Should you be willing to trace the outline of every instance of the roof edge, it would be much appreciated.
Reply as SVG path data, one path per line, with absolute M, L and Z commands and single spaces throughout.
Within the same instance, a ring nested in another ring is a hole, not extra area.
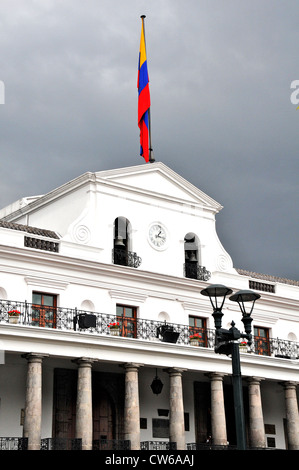
M 276 276 L 263 274 L 236 268 L 236 271 L 241 275 L 250 277 L 256 279 L 264 280 L 265 281 L 281 283 L 290 285 L 297 286 L 299 287 L 299 281 L 287 279 L 288 278 L 281 278 Z
M 54 239 L 58 239 L 60 238 L 56 232 L 50 230 L 38 228 L 36 227 L 28 226 L 21 224 L 9 222 L 6 222 L 2 220 L 0 220 L 0 228 L 3 228 L 12 230 L 16 230 L 45 237 Z

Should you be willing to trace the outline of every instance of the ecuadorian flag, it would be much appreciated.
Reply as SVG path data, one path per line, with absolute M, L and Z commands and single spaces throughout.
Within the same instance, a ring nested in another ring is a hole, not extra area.
M 138 125 L 140 129 L 140 154 L 145 160 L 147 163 L 149 160 L 149 113 L 150 103 L 149 80 L 147 65 L 146 51 L 144 31 L 143 20 L 142 22 L 141 37 L 140 44 L 137 87 L 138 89 Z

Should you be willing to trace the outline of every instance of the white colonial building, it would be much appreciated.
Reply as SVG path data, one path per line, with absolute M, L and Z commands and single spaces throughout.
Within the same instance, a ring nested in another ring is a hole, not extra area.
M 29 449 L 52 448 L 58 442 L 78 444 L 84 449 L 117 448 L 146 449 L 156 446 L 199 449 L 211 435 L 213 446 L 236 445 L 231 357 L 214 352 L 214 323 L 210 301 L 200 292 L 211 284 L 224 284 L 235 292 L 244 289 L 254 290 L 262 296 L 255 304 L 252 316 L 253 344 L 241 356 L 246 431 L 248 448 L 299 449 L 299 428 L 296 384 L 299 380 L 299 282 L 265 276 L 236 269 L 216 234 L 215 219 L 222 206 L 163 164 L 155 163 L 85 174 L 44 195 L 20 200 L 0 211 L 0 438 L 3 448 L 9 442 L 28 443 Z M 242 332 L 241 314 L 237 304 L 226 298 L 223 310 L 222 328 L 230 328 L 232 320 Z M 199 333 L 199 343 L 194 346 L 189 337 Z M 10 311 L 20 311 L 14 324 Z M 152 384 L 156 385 L 163 384 L 162 390 L 157 390 Z M 112 324 L 119 323 L 118 335 Z M 174 339 L 168 337 L 172 332 L 177 333 Z

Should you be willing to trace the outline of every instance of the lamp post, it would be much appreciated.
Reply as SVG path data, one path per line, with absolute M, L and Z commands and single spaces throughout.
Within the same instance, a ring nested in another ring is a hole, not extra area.
M 231 296 L 230 300 L 238 303 L 242 314 L 242 320 L 245 329 L 245 333 L 241 333 L 235 326 L 233 321 L 229 330 L 222 328 L 222 308 L 224 304 L 226 296 L 231 294 L 232 290 L 221 284 L 214 284 L 201 291 L 201 295 L 208 296 L 212 305 L 216 332 L 215 341 L 215 352 L 219 354 L 231 355 L 232 359 L 232 372 L 236 430 L 237 446 L 239 450 L 246 450 L 246 439 L 242 384 L 239 347 L 238 340 L 241 338 L 247 338 L 249 347 L 252 343 L 251 324 L 252 320 L 251 315 L 256 300 L 260 298 L 260 295 L 250 290 L 242 290 Z M 244 303 L 251 302 L 251 309 L 247 313 Z M 218 300 L 221 299 L 220 306 Z

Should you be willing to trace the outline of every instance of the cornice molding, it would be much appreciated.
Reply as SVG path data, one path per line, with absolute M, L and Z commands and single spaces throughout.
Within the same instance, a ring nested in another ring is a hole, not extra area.
M 65 290 L 68 286 L 70 284 L 69 282 L 61 281 L 52 278 L 43 278 L 35 276 L 25 276 L 24 279 L 28 286 L 40 287 L 45 288 L 53 289 L 54 288 L 57 290 Z
M 1 339 L 6 352 L 19 352 L 23 354 L 29 353 L 47 354 L 50 358 L 61 357 L 68 358 L 85 357 L 88 349 L 88 357 L 109 363 L 120 364 L 127 362 L 142 363 L 146 367 L 172 367 L 175 360 L 176 368 L 182 368 L 189 372 L 196 371 L 203 373 L 212 371 L 231 375 L 231 358 L 216 354 L 213 349 L 203 348 L 195 348 L 185 345 L 179 345 L 157 341 L 139 340 L 121 337 L 112 337 L 108 335 L 99 335 L 85 332 L 83 333 L 72 331 L 57 330 L 30 326 L 10 325 L 6 324 L 0 324 Z M 274 357 L 245 354 L 241 357 L 243 377 L 257 376 L 261 378 L 272 380 L 298 380 L 298 362 Z
M 7 273 L 14 273 L 31 278 L 35 277 L 37 273 L 41 273 L 41 278 L 45 278 L 45 270 L 47 266 L 56 269 L 66 269 L 65 273 L 56 274 L 56 281 L 90 285 L 102 287 L 115 292 L 118 290 L 119 282 L 123 280 L 126 285 L 128 281 L 146 285 L 146 289 L 137 287 L 142 296 L 149 295 L 187 302 L 192 301 L 190 305 L 194 307 L 197 302 L 194 297 L 201 299 L 200 291 L 208 285 L 205 281 L 196 280 L 159 273 L 152 272 L 134 268 L 65 256 L 57 253 L 35 251 L 16 247 L 8 247 L 0 244 L 0 254 L 3 260 L 8 259 L 10 263 L 0 264 L 0 271 Z M 275 315 L 274 310 L 280 309 L 276 317 L 286 318 L 298 321 L 299 300 L 268 294 L 261 297 L 255 307 L 256 314 L 264 318 L 269 316 L 269 320 Z M 240 288 L 234 286 L 234 280 L 239 279 L 233 274 L 229 276 L 231 280 L 230 287 L 237 290 Z M 90 279 L 96 275 L 103 277 L 106 281 Z M 186 296 L 179 293 L 183 290 L 186 292 Z M 227 281 L 228 273 L 224 273 Z M 165 288 L 172 289 L 164 292 Z M 12 264 L 17 262 L 16 267 Z M 228 307 L 233 310 L 232 306 Z
M 132 302 L 144 303 L 148 297 L 148 295 L 140 293 L 128 291 L 126 290 L 114 289 L 109 291 L 109 294 L 111 298 L 119 300 L 123 300 L 127 301 Z

